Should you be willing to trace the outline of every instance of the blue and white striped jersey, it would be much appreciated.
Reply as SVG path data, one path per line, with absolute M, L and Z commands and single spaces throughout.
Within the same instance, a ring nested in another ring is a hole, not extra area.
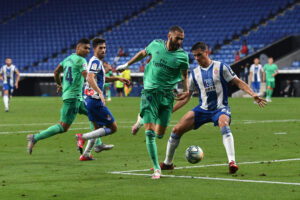
M 16 66 L 12 64 L 13 65 L 8 66 L 6 65 L 2 66 L 0 70 L 0 74 L 2 75 L 3 79 L 3 84 L 10 84 L 12 86 L 15 84 L 16 72 L 18 70 Z
M 101 91 L 103 88 L 105 81 L 105 70 L 103 64 L 103 62 L 96 57 L 94 55 L 89 61 L 86 71 L 88 72 L 86 73 L 92 73 L 96 74 L 95 79 L 97 84 Z M 86 95 L 96 99 L 100 99 L 99 94 L 95 91 L 93 89 L 88 83 L 86 83 L 84 92 L 85 94 Z
M 263 69 L 262 65 L 260 64 L 257 65 L 253 64 L 252 64 L 250 68 L 250 72 L 252 72 L 252 80 L 250 81 L 255 82 L 261 82 L 261 77 L 264 70 Z
M 199 105 L 202 109 L 207 110 L 213 110 L 222 108 L 228 105 L 228 88 L 227 83 L 234 79 L 236 76 L 229 66 L 218 61 L 212 61 L 212 63 L 206 68 L 199 66 L 191 71 L 189 79 L 189 90 L 192 91 L 198 90 L 199 94 Z

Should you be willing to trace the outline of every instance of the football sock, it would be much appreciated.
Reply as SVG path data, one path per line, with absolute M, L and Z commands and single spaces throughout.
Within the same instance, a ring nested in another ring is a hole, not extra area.
M 149 156 L 150 156 L 153 166 L 154 170 L 159 169 L 160 171 L 160 168 L 158 160 L 157 152 L 157 148 L 155 140 L 155 132 L 151 130 L 147 130 L 145 131 L 146 137 L 146 144 Z
M 108 135 L 112 134 L 111 133 L 111 129 L 107 128 L 100 128 L 98 129 L 88 133 L 83 134 L 82 136 L 83 140 L 87 140 L 96 138 Z
M 111 97 L 111 92 L 109 88 L 107 91 L 107 96 L 109 100 Z
M 64 132 L 64 130 L 62 126 L 60 125 L 62 124 L 58 124 L 54 125 L 43 131 L 37 134 L 34 134 L 34 139 L 36 142 L 42 139 L 48 138 L 57 134 L 60 133 Z
M 173 162 L 174 156 L 174 152 L 175 154 L 176 149 L 178 146 L 179 145 L 181 136 L 177 135 L 176 134 L 172 132 L 168 141 L 166 152 L 166 157 L 164 161 L 165 164 L 167 165 L 171 165 Z
M 6 111 L 8 108 L 9 100 L 7 95 L 4 95 L 3 98 L 4 104 Z
M 101 145 L 102 143 L 101 139 L 99 138 L 98 137 L 95 143 L 97 145 Z M 92 122 L 90 122 L 90 127 L 92 132 L 94 130 L 94 126 Z M 91 146 L 91 148 L 92 148 L 92 147 Z
M 226 126 L 222 128 L 221 127 L 221 131 L 223 136 L 223 143 L 226 150 L 227 155 L 228 159 L 229 162 L 234 161 L 235 161 L 235 157 L 234 142 L 233 136 L 232 134 L 229 126 Z
M 269 98 L 270 98 L 270 90 L 268 88 L 266 91 L 266 97 Z
M 85 150 L 83 154 L 84 157 L 89 157 L 91 153 L 93 147 L 95 143 L 96 139 L 92 139 L 88 140 L 88 142 L 86 146 Z
M 102 145 L 102 142 L 100 138 L 97 138 L 96 143 L 97 146 Z
M 269 98 L 271 99 L 273 92 L 273 90 L 270 90 L 270 91 L 269 95 L 270 93 Z

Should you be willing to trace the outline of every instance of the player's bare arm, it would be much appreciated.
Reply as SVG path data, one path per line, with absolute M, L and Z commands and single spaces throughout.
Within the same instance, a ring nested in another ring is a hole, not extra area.
M 105 82 L 109 82 L 120 81 L 126 84 L 130 84 L 130 80 L 124 78 L 112 76 L 113 77 L 107 77 L 106 75 L 105 80 Z
M 4 81 L 3 80 L 3 77 L 0 73 L 0 80 Z
M 103 94 L 103 93 L 99 87 L 98 86 L 95 80 L 95 78 L 96 74 L 92 73 L 88 73 L 87 76 L 87 81 L 88 83 L 92 88 L 94 90 L 98 93 L 100 98 L 103 103 L 104 106 L 105 104 L 105 100 Z
M 63 67 L 62 65 L 58 65 L 54 72 L 54 79 L 57 85 L 57 93 L 61 91 L 62 91 L 61 78 L 60 74 L 63 72 Z
M 141 60 L 147 56 L 147 54 L 145 50 L 142 50 L 136 54 L 130 61 L 122 65 L 119 65 L 116 69 L 117 71 L 121 72 L 128 68 L 131 65 Z
M 15 72 L 17 76 L 15 86 L 16 89 L 18 89 L 18 85 L 20 78 L 20 74 L 18 70 L 15 71 Z
M 254 101 L 257 102 L 260 107 L 264 107 L 266 105 L 266 101 L 258 96 L 258 95 L 254 93 L 250 87 L 243 81 L 236 77 L 237 78 L 235 78 L 231 81 L 236 85 L 242 90 L 248 94 L 253 97 Z
M 182 100 L 188 97 L 189 93 L 188 90 L 189 86 L 188 85 L 188 72 L 187 70 L 183 70 L 181 71 L 181 75 L 183 86 L 184 92 L 180 93 L 177 95 L 176 96 L 175 100 Z
M 185 98 L 181 100 L 180 100 L 173 106 L 172 113 L 173 113 L 182 107 L 186 104 L 187 104 L 189 100 L 190 100 L 193 93 L 193 91 L 189 91 L 187 96 L 185 96 Z

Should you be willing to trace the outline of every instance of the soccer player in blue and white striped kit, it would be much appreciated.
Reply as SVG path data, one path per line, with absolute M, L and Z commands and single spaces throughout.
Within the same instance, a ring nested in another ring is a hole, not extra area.
M 16 66 L 12 64 L 12 59 L 8 57 L 5 61 L 7 65 L 3 65 L 1 69 L 0 70 L 0 80 L 3 80 L 3 88 L 4 92 L 3 99 L 6 113 L 7 112 L 9 111 L 9 102 L 12 96 L 14 89 L 18 89 L 18 85 L 20 77 L 19 72 L 19 71 Z
M 216 127 L 218 125 L 223 136 L 223 142 L 227 155 L 229 163 L 229 173 L 234 173 L 239 169 L 235 161 L 235 155 L 233 135 L 230 129 L 231 113 L 228 103 L 227 83 L 232 82 L 245 92 L 252 96 L 259 106 L 262 107 L 266 104 L 265 101 L 252 91 L 250 87 L 236 76 L 229 66 L 221 62 L 212 60 L 209 58 L 208 47 L 204 42 L 198 42 L 192 46 L 191 50 L 199 66 L 191 71 L 189 82 L 189 95 L 184 99 L 176 103 L 173 108 L 173 112 L 174 112 L 186 104 L 189 100 L 195 90 L 199 92 L 199 104 L 192 110 L 186 113 L 179 122 L 173 129 L 167 145 L 166 156 L 164 162 L 160 164 L 162 170 L 174 169 L 173 160 L 175 151 L 183 134 L 193 129 L 197 129 L 204 124 L 212 121 Z

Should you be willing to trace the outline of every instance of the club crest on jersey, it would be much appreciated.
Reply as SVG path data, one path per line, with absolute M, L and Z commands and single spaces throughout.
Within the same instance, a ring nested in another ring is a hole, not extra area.
M 110 121 L 111 121 L 111 116 L 109 115 L 107 115 L 107 120 Z
M 214 70 L 214 73 L 215 75 L 219 73 L 219 71 L 216 67 Z
M 157 51 L 156 50 L 156 54 L 159 54 L 161 52 Z

